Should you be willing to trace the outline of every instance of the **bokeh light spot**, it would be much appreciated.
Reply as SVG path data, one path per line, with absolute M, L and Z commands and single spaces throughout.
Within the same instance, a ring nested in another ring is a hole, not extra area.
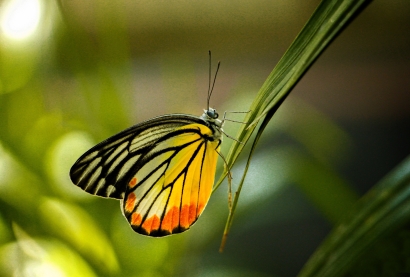
M 2 12 L 1 19 L 1 28 L 3 33 L 8 37 L 14 39 L 23 39 L 32 35 L 36 31 L 40 21 L 41 13 L 41 8 L 39 0 L 13 0 L 8 3 L 4 8 Z

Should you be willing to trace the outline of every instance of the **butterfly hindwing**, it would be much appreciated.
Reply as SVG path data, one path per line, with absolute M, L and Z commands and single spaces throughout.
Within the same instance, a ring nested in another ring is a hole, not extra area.
M 194 123 L 174 129 L 174 131 L 160 139 L 139 159 L 141 166 L 129 180 L 123 203 L 123 212 L 133 229 L 139 233 L 152 236 L 162 236 L 185 231 L 195 222 L 205 207 L 209 199 L 213 185 L 219 148 L 220 139 L 213 140 L 213 133 L 205 124 Z

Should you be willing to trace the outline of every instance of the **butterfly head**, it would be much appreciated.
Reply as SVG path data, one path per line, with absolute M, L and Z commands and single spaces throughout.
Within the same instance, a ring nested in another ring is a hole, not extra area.
M 209 110 L 204 110 L 204 112 L 201 117 L 204 121 L 209 122 L 209 123 L 218 127 L 221 128 L 224 122 L 218 119 L 219 115 L 215 109 L 211 108 L 207 109 Z

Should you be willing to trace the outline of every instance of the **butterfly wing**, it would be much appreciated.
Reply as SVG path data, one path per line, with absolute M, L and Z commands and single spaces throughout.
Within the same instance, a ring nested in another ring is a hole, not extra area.
M 186 115 L 179 115 L 176 114 L 157 117 L 129 128 L 109 138 L 93 147 L 80 157 L 72 167 L 70 171 L 70 177 L 73 183 L 89 193 L 100 196 L 119 199 L 123 199 L 127 184 L 138 168 L 142 163 L 138 162 L 145 153 L 151 149 L 154 143 L 165 136 L 173 133 L 174 130 L 185 125 L 192 124 L 202 124 L 205 122 L 197 117 Z
M 194 123 L 177 128 L 154 143 L 151 147 L 140 159 L 134 175 L 129 178 L 123 203 L 123 211 L 125 216 L 134 230 L 139 233 L 152 236 L 163 236 L 185 231 L 195 222 L 205 208 L 211 194 L 214 179 L 219 148 L 221 141 L 219 137 L 215 138 L 212 130 L 202 123 Z

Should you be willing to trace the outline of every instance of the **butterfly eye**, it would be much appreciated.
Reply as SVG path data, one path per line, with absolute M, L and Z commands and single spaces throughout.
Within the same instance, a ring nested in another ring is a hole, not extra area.
M 217 119 L 219 115 L 216 111 L 215 109 L 210 108 L 210 109 L 206 111 L 206 113 L 209 117 L 213 119 Z

